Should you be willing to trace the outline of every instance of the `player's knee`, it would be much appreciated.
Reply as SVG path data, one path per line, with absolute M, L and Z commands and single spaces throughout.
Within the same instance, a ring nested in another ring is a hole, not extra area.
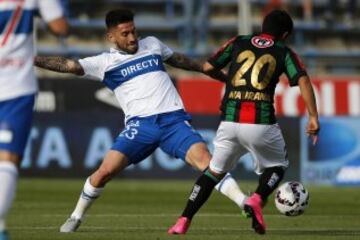
M 211 157 L 211 156 L 207 147 L 205 144 L 206 143 L 197 143 L 193 145 L 192 145 L 187 154 L 190 158 L 194 158 L 195 161 L 200 163 L 201 162 L 205 162 L 203 163 L 209 164 Z
M 199 158 L 196 163 L 196 164 L 200 170 L 204 171 L 209 165 L 209 159 L 205 158 Z
M 210 162 L 211 156 L 209 152 L 206 147 L 206 149 L 203 149 L 199 150 L 197 154 L 194 158 L 195 165 L 196 165 L 199 170 L 203 171 L 208 167 Z

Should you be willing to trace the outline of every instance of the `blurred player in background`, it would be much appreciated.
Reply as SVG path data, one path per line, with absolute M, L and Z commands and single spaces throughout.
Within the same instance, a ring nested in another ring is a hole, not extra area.
M 63 14 L 63 10 L 60 4 L 57 0 L 2 0 L 0 3 L 0 183 L 0 240 L 8 239 L 5 229 L 5 216 L 10 208 L 15 194 L 18 171 L 31 126 L 35 95 L 38 89 L 33 67 L 34 48 L 33 43 L 33 21 L 36 11 L 38 10 L 42 18 L 46 21 L 49 28 L 55 35 L 64 36 L 68 33 L 68 26 Z
M 107 34 L 108 40 L 116 46 L 108 52 L 79 60 L 72 60 L 61 57 L 35 57 L 35 66 L 58 72 L 71 73 L 78 75 L 90 77 L 100 81 L 113 91 L 125 115 L 125 128 L 116 139 L 111 149 L 106 155 L 101 165 L 86 181 L 81 195 L 75 209 L 69 218 L 60 229 L 61 232 L 73 232 L 79 227 L 86 211 L 94 200 L 100 196 L 106 183 L 129 165 L 141 162 L 159 147 L 171 156 L 183 159 L 189 164 L 202 171 L 208 167 L 211 156 L 203 139 L 189 124 L 191 117 L 185 111 L 182 101 L 165 69 L 163 62 L 181 69 L 203 72 L 202 64 L 188 58 L 181 54 L 174 52 L 155 37 L 147 37 L 139 41 L 133 20 L 134 14 L 126 9 L 111 10 L 106 16 Z M 221 191 L 243 208 L 245 198 L 232 177 L 228 176 L 221 184 Z M 216 78 L 224 78 L 225 75 L 217 71 L 213 71 L 208 74 Z
M 237 36 L 228 41 L 216 54 L 212 56 L 204 66 L 204 71 L 220 70 L 230 63 L 229 76 L 226 85 L 226 91 L 222 103 L 222 119 L 214 142 L 215 150 L 208 169 L 196 182 L 185 209 L 175 225 L 168 230 L 169 234 L 185 234 L 194 215 L 206 201 L 210 195 L 214 186 L 221 180 L 225 173 L 231 170 L 239 157 L 250 151 L 254 160 L 255 172 L 260 175 L 258 186 L 254 194 L 246 200 L 244 209 L 246 214 L 252 218 L 252 226 L 257 233 L 264 234 L 266 229 L 262 213 L 262 208 L 268 197 L 276 188 L 282 179 L 285 171 L 288 166 L 288 161 L 285 143 L 280 128 L 276 121 L 275 112 L 273 105 L 275 88 L 282 73 L 286 73 L 291 86 L 299 86 L 309 114 L 309 121 L 305 132 L 313 137 L 313 144 L 316 144 L 319 127 L 317 108 L 312 86 L 303 64 L 294 52 L 284 44 L 284 40 L 291 34 L 293 27 L 293 22 L 291 18 L 284 10 L 274 10 L 264 18 L 261 35 Z

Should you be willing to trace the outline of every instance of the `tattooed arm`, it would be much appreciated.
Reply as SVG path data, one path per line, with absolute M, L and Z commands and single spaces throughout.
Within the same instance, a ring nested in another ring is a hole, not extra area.
M 69 59 L 62 57 L 48 57 L 36 56 L 34 60 L 34 65 L 41 68 L 57 72 L 64 73 L 71 73 L 77 75 L 84 75 L 84 71 L 82 67 L 78 61 L 76 60 Z
M 194 71 L 198 72 L 203 73 L 211 77 L 220 81 L 225 82 L 227 78 L 226 74 L 225 74 L 221 71 L 217 70 L 213 68 L 209 69 L 207 65 L 195 60 L 189 58 L 182 54 L 174 52 L 172 56 L 167 60 L 165 62 L 170 65 L 177 68 L 181 68 L 181 69 Z
M 175 52 L 174 52 L 172 56 L 168 59 L 167 58 L 166 63 L 174 67 L 179 68 L 186 70 L 189 70 L 203 73 L 202 65 L 201 63 L 195 60 L 189 58 L 182 54 Z

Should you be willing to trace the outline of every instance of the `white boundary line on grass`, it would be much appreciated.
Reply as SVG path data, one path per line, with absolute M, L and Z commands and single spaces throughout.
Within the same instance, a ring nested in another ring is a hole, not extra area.
M 268 231 L 288 231 L 311 232 L 325 232 L 323 231 L 339 232 L 344 231 L 348 233 L 350 232 L 354 232 L 354 235 L 360 235 L 360 230 L 357 228 L 315 228 L 268 228 Z M 111 227 L 89 226 L 83 226 L 79 232 L 83 232 L 83 230 L 117 230 L 121 231 L 132 230 L 153 230 L 166 231 L 168 227 Z M 12 227 L 8 230 L 56 230 L 60 228 L 57 226 L 45 226 L 43 227 Z M 215 228 L 211 227 L 211 231 L 254 231 L 249 227 L 237 228 L 223 227 Z M 196 231 L 207 231 L 210 229 L 208 228 L 201 227 L 197 227 L 193 229 Z
M 135 218 L 140 217 L 177 217 L 180 215 L 178 214 L 164 214 L 162 213 L 158 214 L 154 214 L 148 213 L 150 214 L 89 214 L 88 213 L 87 218 L 92 217 L 131 217 Z M 198 214 L 195 216 L 200 217 L 242 217 L 240 213 L 236 214 L 232 214 L 202 213 L 203 214 Z M 329 218 L 329 217 L 333 218 L 334 216 L 335 215 L 331 215 L 315 214 L 317 215 L 309 214 L 308 214 L 303 215 L 307 217 L 322 218 Z M 66 217 L 70 215 L 66 214 L 39 214 L 36 216 L 45 217 Z M 274 218 L 280 217 L 285 219 L 289 219 L 289 217 L 283 215 L 279 214 L 266 214 L 263 216 L 268 217 L 276 217 Z M 354 217 L 359 215 L 357 214 L 350 214 L 352 215 L 348 215 L 336 216 L 336 218 Z

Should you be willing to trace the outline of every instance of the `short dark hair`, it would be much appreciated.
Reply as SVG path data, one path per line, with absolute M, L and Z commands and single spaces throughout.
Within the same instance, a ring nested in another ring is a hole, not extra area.
M 117 9 L 109 11 L 106 15 L 106 25 L 108 29 L 116 26 L 119 24 L 133 21 L 134 17 L 134 15 L 132 11 L 128 9 L 122 8 L 118 9 Z
M 293 29 L 293 21 L 289 14 L 286 11 L 282 10 L 273 10 L 273 11 L 266 15 L 263 21 L 262 27 L 262 31 L 263 33 L 267 33 L 277 38 L 281 38 L 285 32 L 291 33 Z

